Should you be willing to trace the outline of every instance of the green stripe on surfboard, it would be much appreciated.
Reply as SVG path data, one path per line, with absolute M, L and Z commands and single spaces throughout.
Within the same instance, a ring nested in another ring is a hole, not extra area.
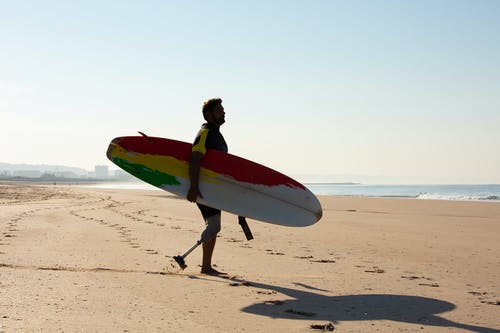
M 148 168 L 143 165 L 139 164 L 135 164 L 120 158 L 116 157 L 112 161 L 121 168 L 144 181 L 148 183 L 158 187 L 164 185 L 180 185 L 180 183 L 175 176 L 171 175 Z

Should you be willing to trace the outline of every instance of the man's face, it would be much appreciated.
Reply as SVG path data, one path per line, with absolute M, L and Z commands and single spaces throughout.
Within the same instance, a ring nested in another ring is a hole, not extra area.
M 212 112 L 208 112 L 207 114 L 208 122 L 212 123 L 218 126 L 220 126 L 225 123 L 225 113 L 224 109 L 222 105 L 217 105 L 213 110 Z

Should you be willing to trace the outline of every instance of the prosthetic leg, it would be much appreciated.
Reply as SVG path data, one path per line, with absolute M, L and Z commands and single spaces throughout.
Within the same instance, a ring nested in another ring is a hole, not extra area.
M 204 242 L 200 239 L 188 250 L 182 255 L 178 255 L 173 257 L 182 270 L 184 270 L 187 266 L 184 259 L 200 245 Z M 240 226 L 241 226 L 245 235 L 247 240 L 249 240 L 253 239 L 253 236 L 249 227 L 246 221 L 246 217 L 239 216 L 238 218 Z

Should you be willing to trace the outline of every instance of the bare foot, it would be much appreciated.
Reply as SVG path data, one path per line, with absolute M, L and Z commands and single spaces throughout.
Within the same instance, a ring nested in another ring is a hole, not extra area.
M 227 275 L 227 273 L 221 272 L 220 272 L 216 270 L 211 267 L 207 268 L 202 268 L 201 271 L 202 274 L 218 276 L 219 275 Z

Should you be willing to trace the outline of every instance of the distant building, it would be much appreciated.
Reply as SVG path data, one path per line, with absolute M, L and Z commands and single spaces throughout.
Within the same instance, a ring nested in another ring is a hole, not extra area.
M 78 177 L 76 173 L 69 171 L 60 171 L 55 173 L 55 176 L 59 178 L 76 178 Z
M 96 165 L 94 169 L 95 177 L 98 178 L 108 178 L 109 174 L 109 168 L 108 166 L 100 165 Z
M 37 178 L 39 178 L 42 174 L 42 172 L 37 170 L 16 170 L 14 171 L 13 172 L 13 176 L 16 177 Z

